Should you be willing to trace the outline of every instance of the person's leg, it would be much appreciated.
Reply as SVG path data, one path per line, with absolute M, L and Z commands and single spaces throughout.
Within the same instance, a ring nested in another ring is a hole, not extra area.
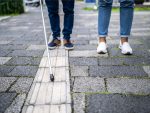
M 60 30 L 61 32 L 60 28 L 60 24 L 59 13 L 58 15 L 59 11 L 59 1 L 57 0 L 45 0 L 47 6 L 49 18 L 50 20 L 51 29 L 53 33 L 53 38 L 56 39 L 58 37 L 60 37 Z
M 64 39 L 69 40 L 70 40 L 70 34 L 72 34 L 72 32 L 74 21 L 74 6 L 75 0 L 62 0 L 63 5 L 64 17 L 64 27 L 63 31 Z
M 108 30 L 110 19 L 111 14 L 112 4 L 113 1 L 111 0 L 99 0 L 99 6 L 98 21 L 98 29 L 99 37 L 102 38 L 106 38 L 106 37 L 108 34 Z M 103 39 L 99 40 L 102 41 L 103 41 Z
M 133 20 L 134 8 L 134 0 L 120 0 L 120 34 L 122 43 L 125 42 L 129 41 L 128 40 L 129 35 L 130 36 L 131 29 Z
M 129 44 L 128 41 L 129 36 L 130 36 L 133 19 L 134 11 L 134 0 L 121 0 L 119 1 L 120 3 L 120 38 L 121 36 L 120 49 L 121 49 L 123 54 L 132 54 L 132 49 Z
M 99 45 L 97 49 L 97 52 L 100 53 L 107 53 L 106 37 L 108 34 L 108 28 L 109 26 L 111 13 L 112 5 L 113 0 L 99 0 L 99 6 L 98 21 L 98 27 L 99 41 Z
M 70 40 L 71 37 L 69 36 L 73 33 L 72 32 L 74 21 L 74 6 L 75 0 L 62 0 L 64 15 L 64 27 L 63 32 L 64 38 L 63 36 L 64 40 L 64 45 L 66 50 L 67 48 L 69 50 L 74 48 L 74 47 Z

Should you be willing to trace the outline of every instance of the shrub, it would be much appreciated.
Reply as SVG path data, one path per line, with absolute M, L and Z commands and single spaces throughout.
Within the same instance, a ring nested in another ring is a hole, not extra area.
M 0 0 L 0 15 L 4 15 L 15 14 L 20 14 L 24 12 L 23 0 Z
M 144 0 L 135 0 L 135 4 L 139 5 L 137 4 L 143 4 L 144 2 Z

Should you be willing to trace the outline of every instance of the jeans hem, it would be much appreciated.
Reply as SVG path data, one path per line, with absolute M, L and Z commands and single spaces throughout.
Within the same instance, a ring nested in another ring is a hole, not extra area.
M 99 37 L 104 37 L 105 38 L 109 35 L 99 35 Z
M 120 35 L 121 38 L 129 38 L 131 36 L 129 35 Z
M 64 37 L 63 38 L 63 39 L 68 40 L 70 40 L 71 37 L 66 37 L 68 38 Z

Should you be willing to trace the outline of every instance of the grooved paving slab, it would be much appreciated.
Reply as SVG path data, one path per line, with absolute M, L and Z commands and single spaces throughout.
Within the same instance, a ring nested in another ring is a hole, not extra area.
M 130 77 L 148 77 L 148 75 L 143 69 L 143 67 L 139 66 L 90 66 L 90 71 L 89 69 L 90 76 L 97 77 L 95 76 L 106 77 L 121 77 L 125 76 Z
M 71 113 L 71 106 L 68 104 L 63 104 L 59 105 L 46 105 L 32 106 L 28 106 L 26 113 Z
M 107 86 L 108 92 L 115 93 L 128 93 L 143 94 L 150 94 L 150 79 L 135 79 L 119 78 L 108 78 L 107 81 Z
M 124 95 L 113 94 L 105 95 L 101 94 L 97 94 L 95 95 L 91 95 L 87 97 L 87 108 L 86 113 L 149 113 L 150 111 L 150 106 L 149 108 L 150 102 L 150 96 L 138 96 L 126 95 L 128 96 Z
M 71 101 L 69 77 L 68 55 L 68 51 L 61 49 L 58 48 L 58 49 L 52 51 L 56 56 L 51 57 L 51 59 L 52 71 L 55 77 L 55 81 L 53 82 L 50 81 L 49 70 L 47 61 L 48 61 L 47 57 L 45 55 L 47 54 L 44 54 L 42 59 L 40 63 L 40 65 L 30 91 L 28 96 L 24 107 L 23 108 L 23 113 L 30 113 L 28 112 L 35 113 L 39 112 L 42 113 L 71 113 Z M 57 54 L 58 50 L 60 52 Z

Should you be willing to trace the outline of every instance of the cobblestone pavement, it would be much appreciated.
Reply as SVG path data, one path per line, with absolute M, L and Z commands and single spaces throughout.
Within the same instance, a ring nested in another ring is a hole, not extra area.
M 20 113 L 20 112 L 25 101 L 27 95 L 29 91 L 31 85 L 38 69 L 39 65 L 45 49 L 45 44 L 42 25 L 41 16 L 39 12 L 41 10 L 38 8 L 31 8 L 27 13 L 17 16 L 12 17 L 8 19 L 4 20 L 0 22 L 0 113 Z M 49 25 L 49 21 L 46 21 L 47 25 Z M 49 36 L 50 32 L 48 32 Z M 47 29 L 49 29 L 48 26 Z
M 99 55 L 96 53 L 97 41 L 97 12 L 89 11 L 83 11 L 84 4 L 76 4 L 75 24 L 74 29 L 73 38 L 75 45 L 75 50 L 69 52 L 69 58 L 71 78 L 71 88 L 73 103 L 73 113 L 150 113 L 150 96 L 150 34 L 150 12 L 141 12 L 135 13 L 134 21 L 133 24 L 132 35 L 129 40 L 135 53 L 131 56 L 125 56 L 121 54 L 118 48 L 119 40 L 119 13 L 114 13 L 112 14 L 109 33 L 109 37 L 107 37 L 107 40 L 109 48 L 109 53 L 105 55 Z

